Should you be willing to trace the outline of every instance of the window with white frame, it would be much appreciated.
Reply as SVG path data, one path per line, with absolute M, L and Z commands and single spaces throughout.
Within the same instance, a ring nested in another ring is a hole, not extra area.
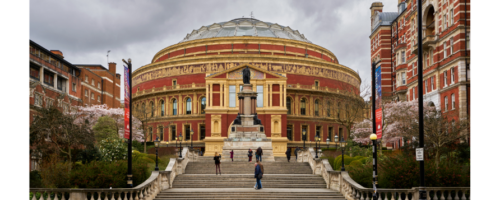
M 447 96 L 444 97 L 445 105 L 445 111 L 448 111 L 448 100 Z
M 431 91 L 435 90 L 434 89 L 434 77 L 435 76 L 431 77 Z
M 425 83 L 425 90 L 427 94 L 428 92 L 428 80 L 426 80 Z
M 229 107 L 236 107 L 236 86 L 234 85 L 229 85 Z
M 444 80 L 443 79 L 444 83 L 444 86 L 447 86 L 447 71 L 445 70 L 443 74 Z
M 100 102 L 100 96 L 97 96 L 97 101 Z
M 433 62 L 433 49 L 431 49 L 429 55 L 430 59 L 429 66 L 432 66 Z
M 454 68 L 451 68 L 451 78 L 450 76 L 452 85 L 455 81 L 455 77 L 454 79 L 455 76 L 455 72 Z
M 398 86 L 402 85 L 402 81 L 401 78 L 402 74 L 398 73 L 396 74 L 397 76 L 397 83 L 396 81 L 397 85 Z
M 455 96 L 453 93 L 451 96 L 452 106 L 452 110 L 456 109 L 455 108 Z
M 402 63 L 405 63 L 405 51 L 402 51 L 401 53 L 401 57 Z
M 85 82 L 89 83 L 88 82 L 88 77 L 89 76 L 85 75 Z
M 257 85 L 257 107 L 263 107 L 264 105 L 263 97 L 264 97 L 263 93 L 264 93 L 263 85 Z
M 453 38 L 450 38 L 450 55 L 454 54 L 453 53 Z
M 442 22 L 442 26 L 443 30 L 446 28 L 447 16 L 445 15 L 444 14 Z
M 88 90 L 85 90 L 84 93 L 85 96 L 88 97 Z
M 415 92 L 416 94 L 415 90 L 415 86 L 412 90 L 413 96 L 413 100 L 415 100 Z
M 92 86 L 93 85 L 94 86 L 95 85 L 94 80 L 93 78 L 91 81 Z
M 396 65 L 399 65 L 400 61 L 399 58 L 400 60 L 399 53 L 397 53 L 396 56 Z
M 406 85 L 406 72 L 402 72 L 401 75 L 402 73 L 401 77 L 402 75 L 402 84 L 405 85 Z
M 91 93 L 91 99 L 94 99 L 94 93 Z
M 101 84 L 99 82 L 97 86 L 100 90 L 101 87 Z
M 76 83 L 72 83 L 72 89 L 75 93 L 76 91 Z
M 454 22 L 454 12 L 453 7 L 450 11 L 450 26 L 452 26 Z
M 447 56 L 447 46 L 445 41 L 443 44 L 443 46 L 444 58 L 448 57 Z

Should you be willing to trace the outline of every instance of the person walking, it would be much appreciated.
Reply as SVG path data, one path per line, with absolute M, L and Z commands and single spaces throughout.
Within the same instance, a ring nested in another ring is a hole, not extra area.
M 255 173 L 254 178 L 256 178 L 256 185 L 253 187 L 257 190 L 258 190 L 262 189 L 261 178 L 262 180 L 264 172 L 264 168 L 263 166 L 258 159 L 257 161 L 256 159 L 255 168 Z
M 261 147 L 258 147 L 257 151 L 256 152 L 256 159 L 260 161 L 261 163 L 262 161 L 262 159 L 263 151 Z
M 294 152 L 296 156 L 296 160 L 297 160 L 299 148 L 297 145 Z
M 220 176 L 221 175 L 220 164 L 221 155 L 219 153 L 218 155 L 216 151 L 214 157 L 216 168 L 216 176 L 218 172 Z M 218 168 L 218 171 L 217 170 Z
M 234 151 L 232 149 L 230 153 L 230 157 L 233 163 L 233 160 L 234 162 L 233 157 Z
M 249 162 L 253 161 L 252 160 L 253 152 L 250 148 L 248 152 Z
M 292 148 L 288 147 L 286 153 L 285 152 L 288 162 L 290 162 L 291 153 L 291 149 Z

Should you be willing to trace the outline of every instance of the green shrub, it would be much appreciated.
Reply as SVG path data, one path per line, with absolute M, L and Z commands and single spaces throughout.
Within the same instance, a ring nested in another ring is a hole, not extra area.
M 335 158 L 334 165 L 334 170 L 340 170 L 342 166 L 342 156 L 338 156 Z M 350 162 L 354 160 L 352 157 L 344 155 L 344 166 L 349 165 Z
M 36 170 L 32 171 L 30 171 L 30 188 L 41 188 L 42 186 L 42 178 L 40 172 Z
M 105 139 L 100 142 L 100 145 L 99 150 L 103 161 L 105 161 L 109 162 L 119 160 L 123 160 L 127 159 L 127 145 L 123 139 Z
M 349 167 L 348 165 L 348 172 L 351 178 L 355 181 L 361 185 L 365 187 L 370 188 L 372 187 L 372 174 L 373 176 L 372 162 L 370 161 L 364 164 L 360 164 L 355 161 L 354 162 L 353 161 Z
M 120 160 L 113 162 L 97 161 L 93 161 L 84 165 L 77 169 L 74 169 L 71 173 L 71 186 L 79 188 L 107 188 L 111 187 L 116 188 L 126 188 L 126 177 L 128 169 L 128 164 L 127 160 Z M 150 173 L 147 169 L 148 169 L 147 163 L 133 161 L 132 166 L 132 170 L 134 185 L 138 185 L 143 182 L 149 177 Z

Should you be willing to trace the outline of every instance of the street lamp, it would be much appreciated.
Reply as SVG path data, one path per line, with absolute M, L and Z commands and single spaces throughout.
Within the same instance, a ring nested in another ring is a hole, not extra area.
M 305 149 L 306 134 L 306 132 L 304 129 L 302 132 L 302 137 L 304 144 L 303 145 L 303 149 Z
M 326 141 L 327 147 L 327 149 L 329 149 L 330 139 L 328 137 Z M 330 136 L 331 136 L 331 135 L 330 134 Z
M 191 144 L 191 148 L 193 148 L 193 137 L 194 131 L 192 128 L 190 132 Z
M 373 160 L 374 158 L 373 165 L 373 187 L 374 191 L 373 195 L 373 199 L 376 200 L 378 199 L 377 187 L 378 183 L 377 178 L 377 145 L 377 135 L 373 133 L 370 136 L 371 141 L 372 139 L 373 147 L 373 151 L 372 149 L 373 155 Z
M 346 143 L 346 140 L 345 142 L 343 138 L 341 142 L 340 140 L 340 146 L 342 150 L 342 164 L 341 171 L 345 171 L 344 164 L 344 151 Z
M 318 158 L 318 142 L 320 141 L 320 137 L 317 135 L 315 136 L 316 146 L 316 154 L 315 158 Z
M 182 138 L 183 140 L 182 132 L 180 132 L 179 137 L 178 136 L 180 144 L 179 149 L 179 158 L 182 158 Z
M 156 164 L 155 171 L 159 171 L 158 164 L 158 150 L 160 142 L 158 139 L 158 136 L 154 142 L 154 143 L 156 150 Z

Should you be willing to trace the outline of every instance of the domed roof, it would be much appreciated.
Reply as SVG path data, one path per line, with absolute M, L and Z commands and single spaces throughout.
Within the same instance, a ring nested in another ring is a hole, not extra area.
M 252 18 L 239 18 L 226 22 L 221 22 L 206 26 L 202 26 L 199 30 L 194 30 L 183 39 L 180 43 L 193 40 L 200 39 L 219 37 L 244 36 L 269 37 L 289 39 L 296 40 L 309 43 L 313 43 L 306 38 L 296 30 L 293 30 L 289 27 L 285 27 L 281 25 L 275 23 L 265 22 Z

